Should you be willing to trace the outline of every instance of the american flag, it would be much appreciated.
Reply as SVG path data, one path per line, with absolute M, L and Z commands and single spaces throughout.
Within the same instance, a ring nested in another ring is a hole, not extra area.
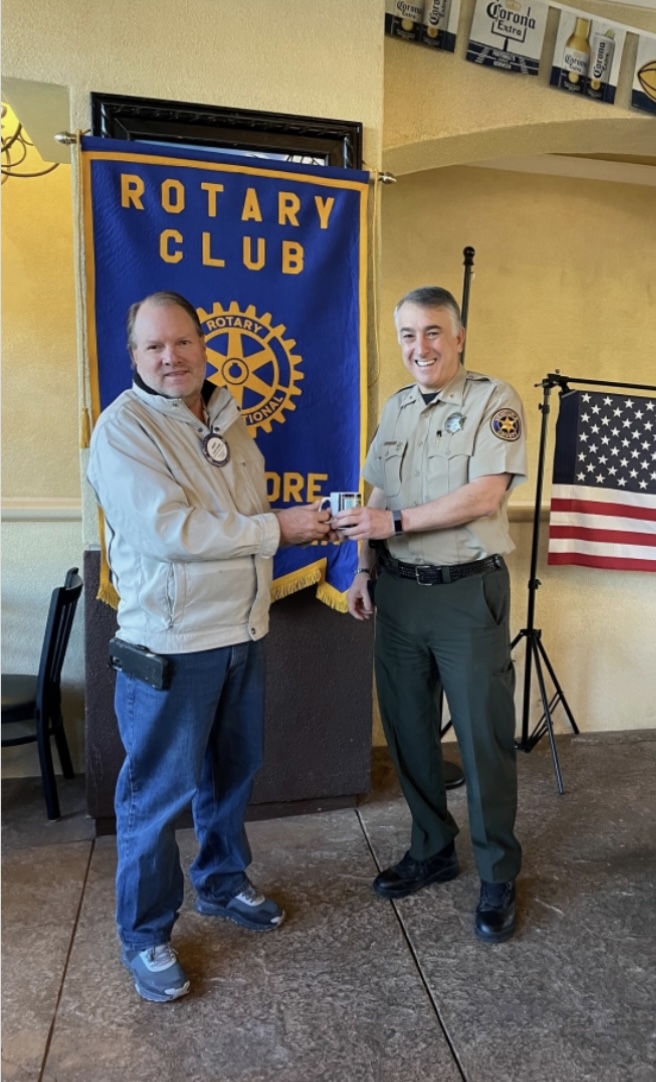
M 568 391 L 562 395 L 557 423 L 549 533 L 548 564 L 575 564 L 621 570 L 656 571 L 656 397 Z

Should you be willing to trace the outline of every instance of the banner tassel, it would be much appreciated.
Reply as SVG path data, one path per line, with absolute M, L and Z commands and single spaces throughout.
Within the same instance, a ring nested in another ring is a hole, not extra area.
M 101 539 L 99 583 L 96 599 L 110 606 L 117 610 L 120 598 L 117 591 L 111 581 L 110 569 L 107 558 L 104 539 L 104 517 L 102 512 L 99 508 L 98 512 L 99 524 L 99 535 Z
M 347 613 L 348 609 L 346 597 L 345 593 L 341 593 L 328 583 L 324 581 L 319 584 L 317 591 L 317 599 L 333 609 L 341 613 Z
M 91 435 L 91 425 L 88 407 L 84 407 L 81 412 L 80 429 L 80 441 L 79 445 L 81 449 L 89 448 Z
M 298 573 L 284 577 L 272 584 L 271 593 L 271 601 L 274 602 L 291 595 L 301 590 L 316 584 L 320 581 L 322 574 L 320 569 L 316 568 L 304 573 Z
M 97 591 L 96 599 L 108 605 L 114 609 L 118 609 L 119 599 L 118 595 L 112 584 L 108 582 L 103 584 L 102 580 Z

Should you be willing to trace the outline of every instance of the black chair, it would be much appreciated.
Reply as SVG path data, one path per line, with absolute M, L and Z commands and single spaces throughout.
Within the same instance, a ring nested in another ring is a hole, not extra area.
M 37 742 L 41 773 L 48 819 L 56 820 L 61 817 L 52 757 L 51 738 L 55 739 L 64 777 L 73 779 L 74 773 L 62 719 L 60 682 L 62 668 L 78 601 L 84 585 L 77 568 L 71 568 L 67 573 L 64 585 L 53 591 L 37 675 L 17 674 L 2 674 L 2 725 L 29 722 L 29 731 L 25 733 L 25 726 L 20 724 L 21 733 L 2 737 L 2 747 Z

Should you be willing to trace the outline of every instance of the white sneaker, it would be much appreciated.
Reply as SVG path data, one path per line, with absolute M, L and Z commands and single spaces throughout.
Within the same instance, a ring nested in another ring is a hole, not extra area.
M 261 931 L 272 931 L 279 927 L 285 917 L 284 911 L 274 900 L 263 896 L 246 878 L 246 883 L 239 891 L 229 898 L 220 900 L 207 895 L 198 895 L 195 905 L 196 911 L 204 915 L 215 916 L 230 920 L 250 930 Z
M 183 996 L 189 992 L 190 982 L 178 961 L 176 953 L 169 943 L 165 943 L 139 951 L 124 948 L 121 960 L 132 974 L 136 990 L 142 998 L 155 1002 L 166 1002 Z

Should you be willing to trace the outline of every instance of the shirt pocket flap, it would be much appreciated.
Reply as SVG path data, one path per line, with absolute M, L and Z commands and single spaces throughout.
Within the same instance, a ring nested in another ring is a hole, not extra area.
M 429 451 L 429 458 L 435 455 L 448 458 L 463 455 L 469 457 L 473 455 L 476 432 L 472 430 L 462 429 L 456 432 L 450 433 L 445 432 L 438 436 Z
M 388 497 L 394 496 L 400 493 L 402 477 L 402 465 L 407 446 L 407 441 L 396 440 L 384 443 L 381 456 L 385 482 L 384 488 Z

